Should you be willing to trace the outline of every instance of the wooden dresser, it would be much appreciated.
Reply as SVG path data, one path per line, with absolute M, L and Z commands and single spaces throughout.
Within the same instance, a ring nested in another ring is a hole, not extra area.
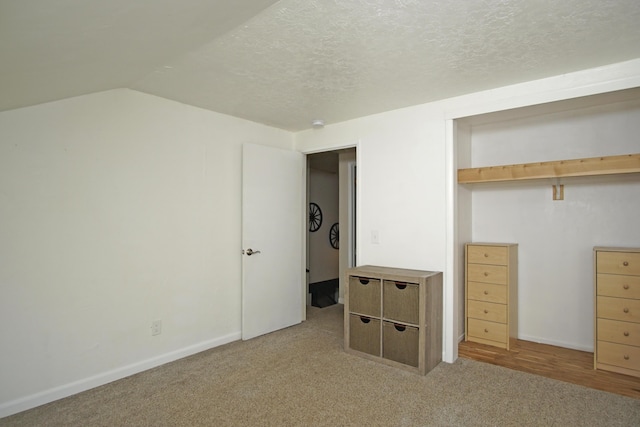
M 346 270 L 344 345 L 346 352 L 405 369 L 424 375 L 436 366 L 442 359 L 442 308 L 443 304 L 442 273 L 436 272 L 372 266 L 362 266 Z
M 595 283 L 595 321 L 594 368 L 640 377 L 640 249 L 594 247 Z
M 517 244 L 497 243 L 466 243 L 465 251 L 465 340 L 491 345 L 509 350 L 511 340 L 517 338 L 518 323 L 517 300 L 517 280 L 518 276 L 517 263 Z

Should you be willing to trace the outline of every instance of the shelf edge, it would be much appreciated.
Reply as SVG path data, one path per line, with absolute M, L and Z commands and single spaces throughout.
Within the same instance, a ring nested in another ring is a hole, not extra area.
M 494 166 L 486 167 L 458 169 L 457 174 L 459 184 L 468 184 L 488 182 L 513 181 L 553 178 L 588 176 L 640 173 L 640 154 L 627 154 L 625 155 L 610 156 L 532 163 Z

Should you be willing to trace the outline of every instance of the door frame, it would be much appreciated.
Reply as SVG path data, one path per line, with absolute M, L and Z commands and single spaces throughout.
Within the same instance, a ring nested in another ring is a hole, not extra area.
M 359 187 L 361 171 L 360 162 L 361 164 L 360 147 L 360 140 L 353 143 L 312 150 L 298 150 L 305 156 L 306 170 L 305 176 L 306 181 L 303 186 L 305 193 L 302 198 L 304 203 L 303 209 L 305 216 L 303 223 L 304 227 L 303 238 L 303 247 L 304 253 L 302 257 L 303 266 L 301 271 L 306 272 L 309 263 L 308 258 L 309 254 L 308 237 L 308 215 L 309 193 L 309 177 L 308 156 L 312 154 L 327 152 L 338 151 L 345 149 L 355 149 L 356 158 L 355 162 L 356 168 L 349 167 L 350 185 L 355 179 L 355 199 L 352 194 L 349 197 L 353 204 L 350 210 L 350 220 L 355 221 L 355 226 L 352 232 L 356 236 L 354 242 L 355 248 L 359 247 L 358 236 L 360 236 L 360 194 Z M 309 275 L 305 273 L 303 282 L 302 315 L 303 322 L 307 319 L 307 301 L 308 279 Z M 353 257 L 355 261 L 354 265 L 358 265 L 358 253 L 356 252 Z M 351 175 L 354 170 L 355 176 Z M 355 209 L 355 215 L 352 214 Z

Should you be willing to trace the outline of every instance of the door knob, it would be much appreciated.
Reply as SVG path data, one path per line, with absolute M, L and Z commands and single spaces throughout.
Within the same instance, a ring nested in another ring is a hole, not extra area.
M 250 255 L 261 253 L 258 249 L 258 251 L 255 251 L 250 248 L 245 251 L 245 252 L 248 256 L 252 256 Z

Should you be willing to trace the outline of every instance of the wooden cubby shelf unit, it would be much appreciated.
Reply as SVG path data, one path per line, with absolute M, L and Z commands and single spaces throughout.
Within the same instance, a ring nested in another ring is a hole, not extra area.
M 468 184 L 491 182 L 528 180 L 551 178 L 573 177 L 640 173 L 640 154 L 629 154 L 625 155 L 577 159 L 497 166 L 458 169 L 458 184 Z
M 442 272 L 414 270 L 367 265 L 347 269 L 346 276 L 344 315 L 344 349 L 348 353 L 424 375 L 435 367 L 442 359 L 442 336 L 443 276 Z

